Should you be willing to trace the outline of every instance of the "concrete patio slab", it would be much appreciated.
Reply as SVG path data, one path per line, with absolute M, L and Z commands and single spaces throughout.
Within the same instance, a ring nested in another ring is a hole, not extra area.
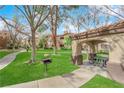
M 95 76 L 95 73 L 91 73 L 90 71 L 83 69 L 79 69 L 75 71 L 70 74 L 65 75 L 62 77 L 66 80 L 76 88 L 77 88 L 84 84 L 88 81 L 93 77 Z
M 112 62 L 108 64 L 107 68 L 110 75 L 113 80 L 115 80 L 120 83 L 124 84 L 124 73 L 123 69 L 122 69 L 120 64 L 118 63 L 113 62 L 112 64 Z
M 98 74 L 100 75 L 111 79 L 108 73 L 107 68 L 103 68 L 96 66 L 90 65 L 86 66 L 88 65 L 83 65 L 82 64 L 81 69 L 85 69 L 82 71 L 86 70 L 85 71 L 87 70 L 91 72 L 91 73 Z

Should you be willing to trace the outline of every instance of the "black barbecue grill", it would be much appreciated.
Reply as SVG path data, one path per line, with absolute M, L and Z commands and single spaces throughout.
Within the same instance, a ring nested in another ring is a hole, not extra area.
M 51 58 L 45 58 L 47 59 L 43 59 L 42 61 L 44 65 L 44 66 L 45 75 L 47 75 L 47 69 L 48 71 L 47 66 L 48 64 L 52 63 L 52 62 Z

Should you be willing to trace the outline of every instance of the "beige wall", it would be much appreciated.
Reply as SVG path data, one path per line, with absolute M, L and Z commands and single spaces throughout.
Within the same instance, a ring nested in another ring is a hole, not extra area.
M 110 41 L 110 49 L 109 56 L 110 62 L 115 62 L 119 63 L 117 62 L 121 63 L 124 62 L 124 34 L 119 34 L 121 35 L 117 35 L 111 36 Z

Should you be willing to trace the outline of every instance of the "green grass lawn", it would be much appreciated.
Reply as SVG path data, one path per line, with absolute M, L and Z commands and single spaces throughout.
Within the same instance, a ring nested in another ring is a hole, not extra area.
M 0 51 L 0 59 L 9 54 L 13 52 L 11 51 Z
M 39 61 L 36 62 L 32 64 L 28 64 L 25 62 L 28 62 L 30 58 L 31 54 L 30 52 L 23 52 L 19 54 L 18 54 L 15 60 L 10 64 L 6 67 L 4 69 L 0 70 L 0 87 L 1 87 L 5 86 L 19 83 L 26 82 L 39 79 L 46 78 L 44 71 L 44 65 Z M 47 77 L 53 77 L 51 76 L 61 75 L 69 73 L 78 68 L 78 67 L 72 64 L 71 61 L 71 53 L 61 53 L 56 54 L 58 55 L 52 55 L 51 57 L 53 62 L 52 63 L 48 65 L 48 73 Z M 38 61 L 39 60 L 43 59 L 44 51 L 48 51 L 46 50 L 39 50 L 38 49 L 36 57 Z M 68 50 L 65 50 L 65 52 L 67 51 Z M 70 51 L 70 50 L 68 51 L 68 52 Z M 59 52 L 61 52 L 60 50 Z
M 53 53 L 53 49 L 40 49 L 36 51 L 38 52 L 36 53 L 41 53 L 42 50 L 42 53 Z M 57 50 L 57 52 L 58 52 L 61 53 L 59 52 L 64 53 L 71 53 L 71 49 L 60 49 L 62 50 Z
M 104 77 L 99 75 L 97 75 L 94 77 L 89 81 L 80 87 L 83 88 L 124 88 L 124 85 L 117 82 Z

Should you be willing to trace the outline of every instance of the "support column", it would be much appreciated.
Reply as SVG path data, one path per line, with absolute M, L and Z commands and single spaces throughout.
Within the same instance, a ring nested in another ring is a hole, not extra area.
M 82 48 L 81 44 L 77 41 L 73 41 L 72 44 L 72 60 L 73 64 L 79 65 L 83 64 L 82 53 L 81 52 Z
M 114 63 L 112 62 L 117 63 L 124 64 L 124 34 L 121 35 L 111 36 L 110 41 L 111 41 L 110 44 L 109 59 L 109 63 L 110 62 Z

